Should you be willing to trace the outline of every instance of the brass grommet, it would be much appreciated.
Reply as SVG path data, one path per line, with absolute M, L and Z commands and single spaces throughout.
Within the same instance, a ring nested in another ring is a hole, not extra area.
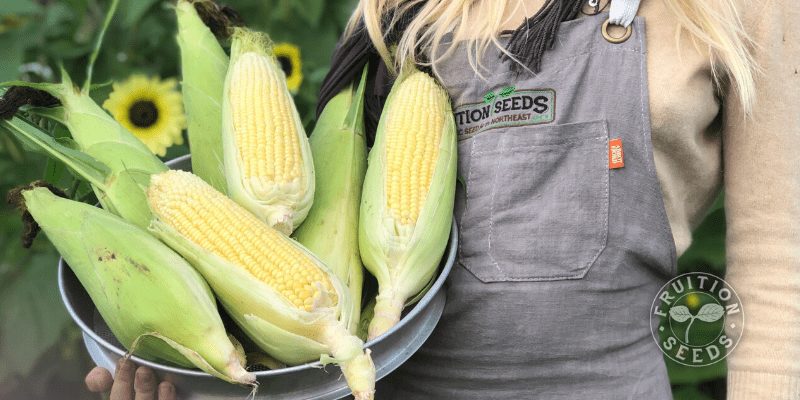
M 609 33 L 608 29 L 610 25 L 610 20 L 606 20 L 602 26 L 601 31 L 603 36 L 608 42 L 616 44 L 622 43 L 626 41 L 631 37 L 632 33 L 632 26 L 630 25 L 626 28 L 625 32 L 622 36 L 618 37 L 614 37 Z

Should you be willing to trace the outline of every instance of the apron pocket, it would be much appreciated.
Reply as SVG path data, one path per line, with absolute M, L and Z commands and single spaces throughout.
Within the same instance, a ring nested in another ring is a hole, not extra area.
M 466 202 L 461 225 L 461 263 L 483 282 L 516 281 L 544 281 L 582 278 L 605 247 L 608 233 L 609 191 L 608 136 L 605 120 L 570 124 L 512 128 L 499 132 L 487 132 L 475 138 L 470 154 L 469 175 L 466 187 Z

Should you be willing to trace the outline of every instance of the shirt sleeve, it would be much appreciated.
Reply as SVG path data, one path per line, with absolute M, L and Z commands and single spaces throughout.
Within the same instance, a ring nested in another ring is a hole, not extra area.
M 770 399 L 777 400 L 800 399 L 800 45 L 800 13 L 797 6 L 786 0 L 761 2 L 748 2 L 748 9 L 742 10 L 746 31 L 754 40 L 753 53 L 759 67 L 756 78 L 756 102 L 750 117 L 745 116 L 734 89 L 725 94 L 723 140 L 725 199 L 727 230 L 726 254 L 727 260 L 727 280 L 738 294 L 745 314 L 743 337 L 728 358 L 728 400 Z

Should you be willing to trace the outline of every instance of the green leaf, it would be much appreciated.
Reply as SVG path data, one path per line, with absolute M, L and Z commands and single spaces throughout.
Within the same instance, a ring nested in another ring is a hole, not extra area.
M 673 392 L 673 396 L 674 400 L 713 400 L 715 399 L 700 391 L 697 387 L 693 386 L 686 386 L 684 387 L 676 388 Z
M 679 364 L 666 357 L 664 357 L 671 383 L 675 385 L 684 384 L 691 384 L 724 378 L 727 373 L 726 363 L 724 360 L 708 366 L 698 367 L 692 367 Z
M 137 0 L 135 1 L 123 1 L 120 5 L 120 14 L 122 17 L 122 25 L 124 29 L 128 30 L 138 23 L 141 19 L 159 0 Z
M 309 23 L 313 27 L 317 27 L 322 17 L 325 6 L 325 0 L 296 0 L 291 3 L 295 11 L 301 17 Z
M 4 81 L 14 79 L 19 75 L 19 67 L 23 62 L 23 54 L 24 48 L 22 44 L 22 35 L 20 30 L 13 30 L 13 31 L 0 34 L 0 46 L 3 50 L 0 60 L 0 81 Z
M 0 0 L 0 15 L 15 15 L 34 14 L 41 11 L 41 7 L 35 0 Z

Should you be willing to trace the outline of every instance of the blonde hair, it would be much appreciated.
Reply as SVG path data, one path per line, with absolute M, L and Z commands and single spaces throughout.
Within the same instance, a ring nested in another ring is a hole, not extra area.
M 443 52 L 440 46 L 445 35 L 451 33 L 453 42 L 465 42 L 470 65 L 479 74 L 485 70 L 480 61 L 485 51 L 493 45 L 513 59 L 499 41 L 502 27 L 518 12 L 532 17 L 532 10 L 526 10 L 523 0 L 360 0 L 346 30 L 345 37 L 356 33 L 363 21 L 368 35 L 386 64 L 399 71 L 407 60 L 430 66 L 437 74 L 436 62 L 449 56 L 454 47 L 448 45 Z M 718 85 L 724 76 L 736 92 L 746 113 L 751 111 L 755 97 L 755 75 L 757 68 L 750 50 L 752 43 L 744 28 L 734 0 L 662 0 L 679 21 L 676 41 L 684 31 L 690 34 L 699 49 L 707 49 L 712 61 L 714 78 Z M 398 25 L 401 15 L 415 7 L 420 9 L 400 34 L 391 53 L 386 42 L 386 34 Z M 428 49 L 426 54 L 435 56 L 426 61 L 417 53 L 420 48 Z

